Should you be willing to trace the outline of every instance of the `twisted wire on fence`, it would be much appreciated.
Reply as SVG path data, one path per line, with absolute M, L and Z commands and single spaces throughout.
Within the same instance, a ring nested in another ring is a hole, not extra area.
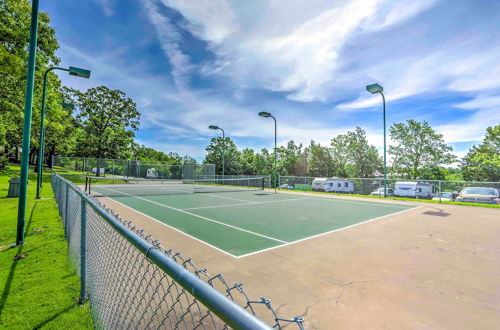
M 226 329 L 230 327 L 255 329 L 272 327 L 280 329 L 286 325 L 295 324 L 298 328 L 303 329 L 303 319 L 298 317 L 288 319 L 279 317 L 270 300 L 262 297 L 258 299 L 250 299 L 241 283 L 229 284 L 221 274 L 211 275 L 206 269 L 197 267 L 194 261 L 171 249 L 167 249 L 142 230 L 123 220 L 110 209 L 107 209 L 96 200 L 82 192 L 78 187 L 56 174 L 52 175 L 52 183 L 63 221 L 65 232 L 69 247 L 68 252 L 71 263 L 78 269 L 82 282 L 81 300 L 89 299 L 96 328 L 142 329 L 147 328 L 192 329 Z

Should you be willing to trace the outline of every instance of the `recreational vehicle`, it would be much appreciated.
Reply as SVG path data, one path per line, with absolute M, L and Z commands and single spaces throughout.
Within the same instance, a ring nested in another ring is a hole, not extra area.
M 324 184 L 327 179 L 328 178 L 315 178 L 312 183 L 312 190 L 315 191 L 325 191 L 324 186 Z
M 418 197 L 425 198 L 429 198 L 433 196 L 435 191 L 434 190 L 434 185 L 430 183 L 422 182 L 396 182 L 394 192 L 394 196 L 401 197 L 420 198 Z
M 156 178 L 158 177 L 158 173 L 156 169 L 154 168 L 151 168 L 147 169 L 147 172 L 146 177 L 149 178 Z
M 324 181 L 324 191 L 328 192 L 343 193 L 354 193 L 354 182 L 350 180 L 344 179 L 334 178 L 330 178 Z

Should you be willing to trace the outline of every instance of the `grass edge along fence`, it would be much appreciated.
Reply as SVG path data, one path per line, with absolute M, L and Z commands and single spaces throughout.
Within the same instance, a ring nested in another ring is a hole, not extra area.
M 439 198 L 433 202 L 452 204 L 469 205 L 498 207 L 500 205 L 492 204 L 484 204 L 454 201 L 441 200 L 441 192 L 453 193 L 453 200 L 464 187 L 479 187 L 494 188 L 500 190 L 500 182 L 466 181 L 425 180 L 401 179 L 387 179 L 387 186 L 388 194 L 387 198 L 392 199 L 417 200 L 428 201 L 434 197 Z M 333 188 L 329 191 L 321 190 L 316 192 L 339 194 L 344 194 L 353 196 L 384 198 L 383 193 L 383 178 L 335 178 L 323 178 L 329 180 L 334 186 L 338 184 L 338 188 Z M 279 176 L 278 184 L 278 188 L 284 190 L 309 191 L 313 191 L 313 180 L 322 178 L 318 177 L 292 176 Z M 404 195 L 399 197 L 396 193 L 395 188 L 397 182 L 403 183 L 416 183 L 421 185 L 420 194 L 416 193 L 415 196 Z
M 93 319 L 97 328 L 167 328 L 190 329 L 199 327 L 208 328 L 266 329 L 275 328 L 281 329 L 284 324 L 294 323 L 303 330 L 303 319 L 299 317 L 288 319 L 279 317 L 273 308 L 270 300 L 262 297 L 257 300 L 251 300 L 239 282 L 230 287 L 220 273 L 211 277 L 205 269 L 197 268 L 193 261 L 170 249 L 166 249 L 144 232 L 118 217 L 113 211 L 102 206 L 99 202 L 82 191 L 75 185 L 57 174 L 52 174 L 51 181 L 63 223 L 70 261 L 79 273 L 81 281 L 80 302 L 90 301 Z M 271 326 L 255 316 L 258 307 L 268 311 L 263 318 L 271 320 Z

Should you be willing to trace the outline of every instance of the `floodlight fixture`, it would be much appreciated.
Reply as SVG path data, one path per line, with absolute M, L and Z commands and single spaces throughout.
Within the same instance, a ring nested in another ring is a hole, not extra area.
M 271 117 L 271 113 L 263 111 L 261 112 L 259 112 L 259 116 L 266 118 Z
M 75 108 L 74 104 L 70 103 L 66 103 L 64 102 L 60 104 L 62 105 L 61 106 L 65 109 L 73 109 Z
M 69 74 L 73 76 L 77 76 L 83 78 L 90 78 L 91 71 L 86 69 L 79 68 L 70 66 L 68 72 L 69 70 Z
M 375 84 L 368 85 L 366 86 L 366 90 L 372 94 L 379 93 L 383 92 L 383 87 L 377 83 L 373 83 Z

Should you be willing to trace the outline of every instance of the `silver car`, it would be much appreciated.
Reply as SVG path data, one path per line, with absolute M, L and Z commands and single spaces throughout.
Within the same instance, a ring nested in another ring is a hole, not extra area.
M 500 191 L 494 188 L 482 187 L 465 187 L 460 193 L 457 197 L 455 201 L 458 202 L 474 203 L 493 204 L 500 205 Z

